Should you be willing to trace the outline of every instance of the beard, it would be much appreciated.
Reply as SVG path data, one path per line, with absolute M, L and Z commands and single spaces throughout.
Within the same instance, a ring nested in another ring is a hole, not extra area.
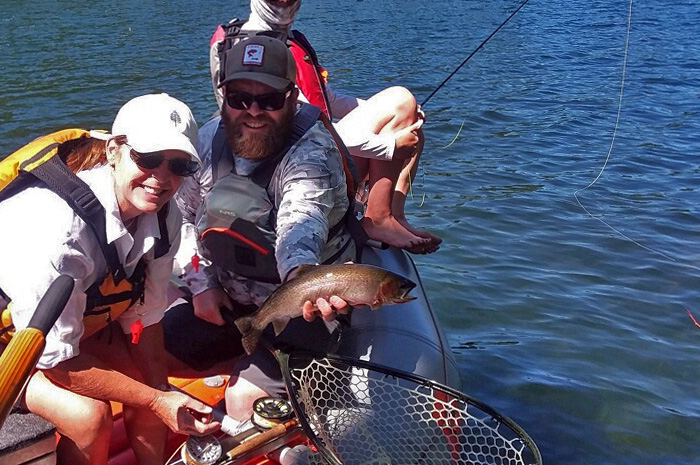
M 227 142 L 236 155 L 249 160 L 262 160 L 275 155 L 283 148 L 290 134 L 292 121 L 295 113 L 296 105 L 290 104 L 285 106 L 279 122 L 277 122 L 265 114 L 253 117 L 244 113 L 239 118 L 235 119 L 224 109 L 222 113 Z M 244 134 L 241 128 L 246 121 L 258 121 L 266 123 L 268 128 L 265 134 Z

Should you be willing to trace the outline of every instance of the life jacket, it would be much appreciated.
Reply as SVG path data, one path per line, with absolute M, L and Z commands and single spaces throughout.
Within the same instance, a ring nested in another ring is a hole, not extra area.
M 296 84 L 310 103 L 319 107 L 329 119 L 332 119 L 331 111 L 326 88 L 329 74 L 320 64 L 315 51 L 309 42 L 303 34 L 296 30 L 290 31 L 289 39 L 291 44 L 290 49 L 294 57 L 297 68 Z
M 84 316 L 84 339 L 95 333 L 117 318 L 136 302 L 143 299 L 145 288 L 145 260 L 140 260 L 131 276 L 127 275 L 120 261 L 115 244 L 106 240 L 106 211 L 88 185 L 71 171 L 58 155 L 59 145 L 70 140 L 90 136 L 88 131 L 77 129 L 67 129 L 44 136 L 26 145 L 0 162 L 0 202 L 30 186 L 43 185 L 62 198 L 87 225 L 96 237 L 107 264 L 104 276 L 91 285 L 86 292 L 87 300 Z M 170 245 L 166 223 L 168 211 L 167 205 L 157 213 L 161 237 L 155 242 L 154 253 L 156 259 L 169 251 Z M 0 319 L 0 342 L 7 343 L 14 333 L 14 327 L 11 321 L 11 302 L 2 312 Z
M 286 145 L 280 152 L 262 164 L 249 176 L 243 176 L 236 173 L 232 154 L 226 140 L 225 130 L 221 121 L 212 141 L 212 175 L 214 183 L 197 213 L 197 225 L 200 254 L 218 267 L 258 281 L 273 283 L 281 283 L 275 256 L 276 228 L 276 206 L 267 191 L 276 167 L 303 135 L 323 117 L 320 108 L 304 103 L 293 119 L 292 129 Z M 351 237 L 342 248 L 323 262 L 334 263 L 342 254 L 354 239 L 356 243 L 366 241 L 356 228 L 362 229 L 349 208 L 344 218 L 330 228 L 328 235 L 329 240 L 347 229 Z
M 296 84 L 311 104 L 319 107 L 328 118 L 332 118 L 326 87 L 328 80 L 328 73 L 320 64 L 316 53 L 307 38 L 300 32 L 296 30 L 291 30 L 288 36 L 281 32 L 275 31 L 241 31 L 241 27 L 245 24 L 245 20 L 235 19 L 227 24 L 218 26 L 210 42 L 210 47 L 218 46 L 219 65 L 224 62 L 224 53 L 242 38 L 258 35 L 268 35 L 287 42 L 296 64 L 297 70 Z M 219 82 L 224 82 L 224 66 L 219 66 Z

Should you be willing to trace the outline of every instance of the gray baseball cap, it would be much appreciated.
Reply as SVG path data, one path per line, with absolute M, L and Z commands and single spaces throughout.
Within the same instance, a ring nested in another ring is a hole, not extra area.
M 219 88 L 234 80 L 247 79 L 263 83 L 277 90 L 283 90 L 296 80 L 296 67 L 292 53 L 283 41 L 271 37 L 259 35 L 239 42 L 229 49 L 224 56 L 224 61 L 221 65 L 225 71 L 224 80 L 219 84 Z

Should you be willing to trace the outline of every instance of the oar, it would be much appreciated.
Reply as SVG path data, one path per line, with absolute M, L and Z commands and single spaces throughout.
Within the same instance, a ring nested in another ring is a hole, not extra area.
M 28 381 L 36 364 L 42 353 L 45 345 L 45 336 L 52 327 L 63 310 L 72 292 L 75 282 L 70 276 L 60 275 L 50 286 L 40 301 L 27 327 L 16 332 L 0 357 L 0 429 L 14 404 L 20 396 Z

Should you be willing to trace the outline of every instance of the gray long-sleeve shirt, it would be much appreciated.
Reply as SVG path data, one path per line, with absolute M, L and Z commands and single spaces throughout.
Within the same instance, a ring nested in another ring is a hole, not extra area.
M 290 271 L 302 264 L 319 264 L 330 258 L 351 239 L 346 231 L 328 240 L 329 230 L 344 217 L 349 205 L 341 156 L 328 132 L 321 123 L 317 123 L 293 146 L 274 171 L 268 190 L 269 195 L 277 211 L 275 254 L 280 276 L 284 279 Z M 201 204 L 213 185 L 212 168 L 212 142 L 221 118 L 213 118 L 200 129 L 198 148 L 203 166 L 194 176 L 185 179 L 177 195 L 177 203 L 183 214 L 182 244 L 176 256 L 176 268 L 195 295 L 215 286 L 221 286 L 233 299 L 242 304 L 260 305 L 278 285 L 252 280 L 232 272 L 223 270 L 202 259 L 197 272 L 191 264 L 192 255 L 198 254 L 196 223 Z M 336 261 L 341 262 L 352 260 L 355 254 L 355 247 L 352 243 Z

